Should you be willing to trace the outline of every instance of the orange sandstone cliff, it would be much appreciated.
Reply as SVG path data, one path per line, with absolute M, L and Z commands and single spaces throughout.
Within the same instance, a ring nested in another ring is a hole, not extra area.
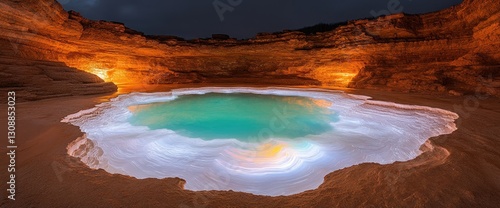
M 41 77 L 55 86 L 62 83 L 80 86 L 79 92 L 57 92 L 56 94 L 78 94 L 90 85 L 89 91 L 96 92 L 113 91 L 115 87 L 83 71 L 89 72 L 116 84 L 145 83 L 246 83 L 308 85 L 377 89 L 412 92 L 466 94 L 475 92 L 493 94 L 500 88 L 500 29 L 500 2 L 491 0 L 465 0 L 462 4 L 437 12 L 419 15 L 396 14 L 369 20 L 351 21 L 330 31 L 306 35 L 298 31 L 288 31 L 277 33 L 262 33 L 248 40 L 238 40 L 216 36 L 211 39 L 184 40 L 180 38 L 165 36 L 146 36 L 119 23 L 89 20 L 74 12 L 67 12 L 54 0 L 1 0 L 0 5 L 0 79 L 2 88 L 16 86 L 20 89 L 30 88 L 34 97 L 45 92 L 36 88 L 45 85 L 36 81 Z M 18 64 L 12 60 L 26 62 L 33 70 L 25 67 L 17 71 Z M 45 62 L 47 66 L 55 63 L 56 67 L 40 67 L 32 62 Z M 38 75 L 30 80 L 24 79 L 25 73 Z M 62 77 L 61 73 L 67 73 L 72 75 Z

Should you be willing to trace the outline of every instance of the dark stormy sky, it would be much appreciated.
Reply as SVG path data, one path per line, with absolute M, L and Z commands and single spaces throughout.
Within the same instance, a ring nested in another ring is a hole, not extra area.
M 240 38 L 249 38 L 260 32 L 275 32 L 287 29 L 296 29 L 321 23 L 334 23 L 373 16 L 386 13 L 395 13 L 402 12 L 414 14 L 432 12 L 458 4 L 463 0 L 317 0 L 175 0 L 58 0 L 66 10 L 76 10 L 89 19 L 117 21 L 125 23 L 127 27 L 152 35 L 173 35 L 183 37 L 187 39 L 209 37 L 213 34 L 218 33 L 228 34 L 232 37 Z

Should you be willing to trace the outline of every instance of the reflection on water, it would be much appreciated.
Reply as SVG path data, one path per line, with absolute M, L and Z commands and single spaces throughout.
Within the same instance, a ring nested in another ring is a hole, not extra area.
M 248 88 L 211 88 L 181 89 L 158 93 L 134 93 L 123 95 L 90 109 L 68 116 L 63 120 L 79 127 L 86 135 L 86 139 L 72 143 L 68 148 L 68 154 L 78 157 L 91 168 L 142 178 L 180 177 L 186 180 L 185 188 L 191 190 L 232 190 L 272 196 L 293 194 L 318 187 L 328 173 L 350 166 L 367 162 L 385 164 L 413 159 L 421 154 L 420 147 L 428 138 L 453 132 L 456 128 L 454 121 L 459 116 L 454 113 L 434 108 L 369 100 L 366 96 L 348 95 L 341 92 L 270 88 L 266 89 Z M 192 139 L 198 137 L 205 139 Z
M 200 95 L 183 95 L 173 101 L 128 107 L 134 114 L 129 120 L 135 126 L 146 126 L 152 129 L 171 129 L 184 136 L 195 138 L 210 139 L 232 138 L 244 141 L 254 141 L 265 138 L 298 138 L 310 135 L 317 135 L 333 129 L 330 123 L 336 121 L 337 117 L 329 108 L 332 102 L 323 100 L 294 96 L 260 95 L 256 94 L 240 93 L 226 94 L 220 93 L 209 93 Z

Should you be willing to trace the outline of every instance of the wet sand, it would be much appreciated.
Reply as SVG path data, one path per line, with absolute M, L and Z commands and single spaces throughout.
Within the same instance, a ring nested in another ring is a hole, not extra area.
M 201 85 L 177 85 L 157 86 L 121 86 L 119 92 L 111 95 L 67 97 L 20 103 L 16 105 L 17 124 L 16 179 L 16 200 L 12 201 L 6 198 L 7 190 L 2 194 L 1 207 L 198 207 L 360 207 L 497 207 L 500 201 L 500 98 L 468 96 L 459 97 L 398 93 L 363 90 L 343 89 L 349 93 L 370 96 L 374 99 L 405 104 L 421 105 L 445 109 L 458 113 L 461 117 L 456 121 L 458 129 L 451 134 L 432 138 L 422 148 L 425 152 L 414 160 L 385 165 L 366 163 L 342 169 L 327 175 L 323 184 L 317 189 L 290 196 L 270 197 L 230 191 L 204 191 L 196 192 L 183 189 L 184 180 L 177 178 L 155 179 L 137 179 L 126 176 L 108 173 L 102 170 L 91 170 L 78 160 L 67 155 L 66 148 L 68 144 L 83 135 L 77 127 L 59 122 L 63 117 L 94 106 L 120 94 L 132 91 L 163 91 L 174 88 L 191 87 L 201 87 Z M 0 163 L 1 170 L 2 189 L 6 190 L 8 160 L 4 153 Z M 2 152 L 6 152 L 7 140 L 5 136 L 1 145 Z M 6 105 L 2 103 L 0 113 L 6 115 Z M 6 128 L 0 128 L 0 135 L 8 134 Z M 2 119 L 0 125 L 7 127 L 7 119 Z M 479 107 L 473 106 L 479 102 Z

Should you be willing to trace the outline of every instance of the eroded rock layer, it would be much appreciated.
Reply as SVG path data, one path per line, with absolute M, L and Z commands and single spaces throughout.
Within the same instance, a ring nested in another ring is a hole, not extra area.
M 352 21 L 331 31 L 309 35 L 296 31 L 289 31 L 278 33 L 262 33 L 248 40 L 221 38 L 186 40 L 168 36 L 146 36 L 119 23 L 89 20 L 74 12 L 67 12 L 54 0 L 10 0 L 0 2 L 0 51 L 1 55 L 59 62 L 95 74 L 106 80 L 117 84 L 128 83 L 193 83 L 198 82 L 213 83 L 217 82 L 244 83 L 317 85 L 339 87 L 365 88 L 414 92 L 431 92 L 460 94 L 476 92 L 494 94 L 500 86 L 500 54 L 497 49 L 500 45 L 500 2 L 487 0 L 466 0 L 460 5 L 434 13 L 419 15 L 396 14 L 371 20 Z
M 66 96 L 97 94 L 112 92 L 117 91 L 117 86 L 110 82 L 105 82 L 97 76 L 65 65 L 64 63 L 44 61 L 24 60 L 14 59 L 0 56 L 0 92 L 5 91 L 13 91 L 16 93 L 17 101 L 27 101 Z

